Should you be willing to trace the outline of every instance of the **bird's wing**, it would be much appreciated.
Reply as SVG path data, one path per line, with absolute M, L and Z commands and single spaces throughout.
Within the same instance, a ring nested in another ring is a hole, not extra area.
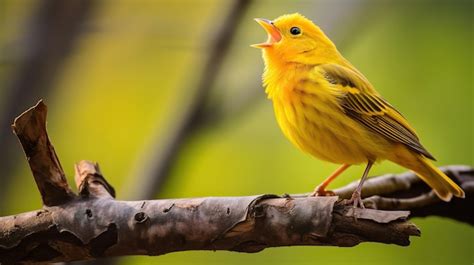
M 355 70 L 336 64 L 323 64 L 317 66 L 317 69 L 329 83 L 339 87 L 343 92 L 341 96 L 341 105 L 346 115 L 359 122 L 373 131 L 393 141 L 401 143 L 413 150 L 431 159 L 435 159 L 421 144 L 414 130 L 408 123 L 406 119 L 392 106 L 379 95 L 364 76 Z

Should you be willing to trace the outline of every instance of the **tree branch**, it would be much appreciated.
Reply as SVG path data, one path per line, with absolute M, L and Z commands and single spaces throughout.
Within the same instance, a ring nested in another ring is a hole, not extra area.
M 439 168 L 459 185 L 466 192 L 466 198 L 462 199 L 455 197 L 448 203 L 440 200 L 430 188 L 419 178 L 412 172 L 408 172 L 400 174 L 389 174 L 370 179 L 365 182 L 362 193 L 364 198 L 364 202 L 366 206 L 376 209 L 387 210 L 411 210 L 411 217 L 420 217 L 436 215 L 450 218 L 473 225 L 474 225 L 474 211 L 471 210 L 474 203 L 474 168 L 463 165 L 454 165 Z M 340 198 L 350 198 L 352 192 L 358 183 L 355 182 L 334 191 Z
M 89 179 L 97 189 L 88 189 L 88 195 L 60 206 L 48 207 L 42 210 L 1 218 L 0 239 L 0 262 L 5 263 L 51 261 L 49 262 L 80 260 L 107 256 L 130 255 L 158 255 L 176 251 L 191 250 L 227 250 L 245 252 L 257 252 L 269 247 L 296 245 L 319 245 L 354 246 L 361 242 L 368 241 L 408 245 L 410 235 L 419 235 L 418 228 L 405 220 L 408 212 L 386 212 L 370 210 L 377 218 L 362 215 L 356 223 L 346 207 L 336 203 L 337 197 L 306 198 L 290 199 L 268 195 L 231 198 L 205 198 L 144 201 L 116 201 L 109 195 L 105 196 L 107 189 L 99 182 L 94 182 L 91 177 L 82 179 Z M 92 168 L 90 163 L 82 162 L 80 166 Z M 101 173 L 93 170 L 86 173 L 96 176 Z
M 78 191 L 77 195 L 72 192 L 67 184 L 61 167 L 45 130 L 46 116 L 46 106 L 41 102 L 18 117 L 13 126 L 27 156 L 44 204 L 44 209 L 0 218 L 0 264 L 86 260 L 102 257 L 129 255 L 156 255 L 185 250 L 224 250 L 244 252 L 257 252 L 269 247 L 305 245 L 325 245 L 349 247 L 364 242 L 377 242 L 408 246 L 410 236 L 420 236 L 420 230 L 408 220 L 409 211 L 387 211 L 371 209 L 355 209 L 346 205 L 337 197 L 278 196 L 269 194 L 243 197 L 220 197 L 134 201 L 119 201 L 114 199 L 115 193 L 113 187 L 105 180 L 97 164 L 86 161 L 77 163 L 75 180 Z M 426 197 L 426 190 L 418 189 L 419 183 L 408 173 L 377 177 L 367 182 L 366 190 L 369 195 L 378 194 L 375 187 L 383 193 L 389 192 L 403 199 L 402 191 Z M 472 197 L 473 168 L 458 167 L 448 167 L 452 174 L 460 176 L 457 180 L 465 189 L 467 199 L 458 201 L 466 208 Z M 437 206 L 438 201 L 427 201 L 421 205 L 405 204 L 404 208 L 420 212 Z M 352 185 L 336 191 L 343 197 L 350 193 Z M 392 209 L 400 205 L 378 203 L 374 204 Z M 437 211 L 424 211 L 429 214 L 437 214 Z M 445 204 L 443 208 L 451 208 L 451 204 Z

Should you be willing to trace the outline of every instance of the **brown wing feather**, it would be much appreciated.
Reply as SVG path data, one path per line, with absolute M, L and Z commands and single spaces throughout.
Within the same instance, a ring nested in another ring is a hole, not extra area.
M 335 85 L 340 85 L 345 92 L 341 98 L 341 104 L 345 113 L 350 117 L 359 122 L 368 128 L 392 141 L 401 143 L 413 150 L 431 159 L 436 160 L 421 144 L 415 132 L 410 126 L 403 116 L 377 93 L 366 79 L 358 73 L 348 68 L 334 64 L 326 64 L 318 66 L 322 71 L 323 75 L 327 81 Z

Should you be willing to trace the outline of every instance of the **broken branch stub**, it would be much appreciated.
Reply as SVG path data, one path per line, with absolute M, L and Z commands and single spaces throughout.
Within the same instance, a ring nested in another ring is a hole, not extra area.
M 110 197 L 115 198 L 115 191 L 113 187 L 109 184 L 103 176 L 100 170 L 98 163 L 94 163 L 89 161 L 83 160 L 75 165 L 75 179 L 76 185 L 78 189 L 79 194 L 86 197 L 92 196 L 99 197 Z
M 66 180 L 64 172 L 61 166 L 54 149 L 48 137 L 46 129 L 46 124 L 47 108 L 41 99 L 35 106 L 27 110 L 14 120 L 12 127 L 14 132 L 17 136 L 23 148 L 33 175 L 41 195 L 44 206 L 51 206 L 63 204 L 75 196 L 69 187 Z

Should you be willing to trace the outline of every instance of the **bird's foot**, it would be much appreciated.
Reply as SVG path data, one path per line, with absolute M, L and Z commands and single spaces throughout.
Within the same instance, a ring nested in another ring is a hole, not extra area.
M 365 207 L 363 203 L 360 191 L 355 190 L 353 194 L 352 193 L 351 199 L 347 200 L 344 200 L 343 203 L 347 205 L 353 204 L 353 208 L 360 208 L 365 209 Z
M 333 191 L 329 190 L 325 190 L 324 188 L 317 186 L 314 191 L 309 195 L 309 197 L 326 196 L 336 196 L 336 195 Z

